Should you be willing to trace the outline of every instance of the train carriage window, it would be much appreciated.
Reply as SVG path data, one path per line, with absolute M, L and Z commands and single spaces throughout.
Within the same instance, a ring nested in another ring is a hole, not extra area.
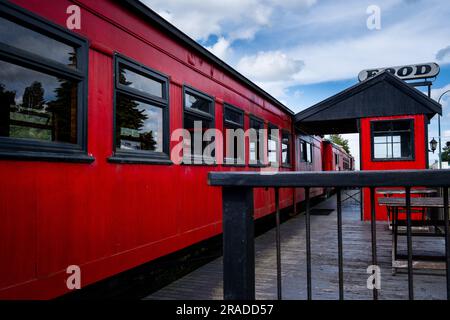
M 228 104 L 224 104 L 224 141 L 225 151 L 224 149 L 225 164 L 238 165 L 245 165 L 245 147 L 244 124 L 244 112 L 237 108 Z
M 351 170 L 350 160 L 348 158 L 344 157 L 343 160 L 343 169 L 346 170 Z
M 264 159 L 264 122 L 261 120 L 251 115 L 250 119 L 250 123 L 249 146 L 249 166 L 262 166 Z
M 267 147 L 268 155 L 267 157 L 269 164 L 273 164 L 277 165 L 279 161 L 279 130 L 275 125 L 269 124 L 268 129 L 268 142 Z
M 88 45 L 86 40 L 46 20 L 32 16 L 15 6 L 3 1 L 0 6 L 0 158 L 22 158 L 52 160 L 90 162 L 93 158 L 87 155 L 86 119 L 87 77 L 87 67 Z
M 116 53 L 115 61 L 115 154 L 109 159 L 113 161 L 135 163 L 170 163 L 169 156 L 169 123 L 168 80 L 166 76 Z
M 307 142 L 303 140 L 300 140 L 300 158 L 301 162 L 313 163 L 312 162 L 312 148 L 313 148 L 312 144 Z
M 374 160 L 405 159 L 411 159 L 414 157 L 413 146 L 413 120 L 409 119 L 407 120 L 397 120 L 387 121 L 383 120 L 371 122 L 372 142 L 372 156 Z
M 281 149 L 282 149 L 281 154 L 282 158 L 281 160 L 282 166 L 289 167 L 291 166 L 291 136 L 289 132 L 283 130 L 282 134 L 282 138 Z
M 203 156 L 206 149 L 210 144 L 214 143 L 214 140 L 210 141 L 206 141 L 202 137 L 206 130 L 214 127 L 215 116 L 214 115 L 214 98 L 200 91 L 186 85 L 183 87 L 184 105 L 184 129 L 188 130 L 190 134 L 189 141 L 185 141 L 189 146 L 190 154 L 183 154 L 183 163 L 188 164 L 207 164 L 214 163 L 215 152 L 213 150 L 207 159 Z M 196 144 L 196 140 L 201 142 Z M 197 140 L 196 137 L 200 137 Z

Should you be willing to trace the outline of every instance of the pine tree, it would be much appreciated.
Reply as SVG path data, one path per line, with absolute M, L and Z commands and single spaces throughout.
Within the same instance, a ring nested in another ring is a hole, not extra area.
M 343 138 L 341 135 L 337 134 L 333 134 L 329 136 L 329 139 L 334 143 L 341 146 L 349 155 L 350 153 L 350 148 L 349 150 L 348 140 Z

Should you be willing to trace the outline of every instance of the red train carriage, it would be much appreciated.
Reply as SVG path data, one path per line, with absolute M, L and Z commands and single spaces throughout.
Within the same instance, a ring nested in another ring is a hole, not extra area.
M 296 139 L 296 171 L 322 171 L 322 167 L 323 163 L 321 147 L 322 145 L 322 138 L 318 136 L 310 136 L 302 133 L 298 133 Z M 323 194 L 323 188 L 310 188 L 310 196 L 313 197 L 318 196 Z M 304 190 L 305 189 L 301 188 L 296 190 L 296 201 L 302 201 L 305 199 Z
M 207 186 L 207 172 L 217 170 L 253 170 L 247 165 L 172 165 L 169 155 L 177 141 L 170 141 L 170 133 L 179 128 L 192 128 L 192 121 L 201 121 L 204 127 L 223 129 L 230 125 L 243 127 L 278 128 L 283 138 L 284 156 L 281 170 L 292 170 L 292 113 L 283 105 L 136 1 L 61 1 L 53 2 L 16 0 L 14 5 L 9 2 L 1 1 L 1 22 L 2 30 L 0 54 L 1 74 L 0 193 L 0 298 L 50 298 L 66 293 L 66 267 L 77 264 L 82 270 L 82 287 L 221 233 L 221 195 L 219 190 Z M 257 189 L 255 197 L 255 217 L 261 217 L 274 211 L 273 193 Z M 81 30 L 66 30 L 67 8 L 74 4 L 81 9 Z M 292 189 L 281 192 L 281 207 L 293 204 Z M 229 121 L 227 110 L 233 108 L 238 121 Z
M 280 170 L 322 170 L 320 138 L 294 134 L 293 113 L 282 104 L 137 1 L 64 0 L 53 2 L 38 0 L 16 0 L 0 2 L 0 196 L 0 298 L 51 298 L 68 293 L 66 267 L 73 265 L 81 267 L 83 287 L 209 238 L 221 233 L 221 190 L 207 186 L 207 173 L 211 171 L 260 170 L 268 160 L 280 164 Z M 245 139 L 246 154 L 243 165 L 237 158 L 226 164 L 207 164 L 194 148 L 180 166 L 172 163 L 170 154 L 180 141 L 171 139 L 171 134 L 180 127 L 194 133 L 196 120 L 202 123 L 202 133 L 206 129 L 279 129 L 279 136 L 266 139 Z M 258 188 L 255 192 L 255 219 L 274 212 L 274 192 Z M 287 208 L 304 198 L 291 188 L 280 191 L 280 208 Z M 73 5 L 81 11 L 80 29 L 67 30 L 68 8 Z M 312 190 L 312 196 L 323 194 L 323 189 Z M 262 159 L 257 150 L 266 150 L 266 159 Z M 203 162 L 191 164 L 199 157 Z
M 345 171 L 354 170 L 354 158 L 350 155 L 340 146 L 336 144 L 329 140 L 324 139 L 322 142 L 322 150 L 323 168 L 322 166 L 323 171 Z

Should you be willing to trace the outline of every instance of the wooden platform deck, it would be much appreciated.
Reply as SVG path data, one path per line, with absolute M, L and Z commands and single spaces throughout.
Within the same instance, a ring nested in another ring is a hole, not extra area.
M 344 295 L 344 299 L 372 299 L 372 292 L 367 289 L 367 268 L 371 263 L 371 246 L 370 223 L 360 221 L 360 205 L 352 199 L 343 202 Z M 311 216 L 312 258 L 312 275 L 313 299 L 338 299 L 338 271 L 336 210 L 329 215 L 323 216 Z M 305 226 L 304 215 L 299 215 L 282 224 L 281 229 L 282 247 L 282 287 L 283 299 L 306 299 L 306 271 Z M 190 300 L 211 299 L 222 299 L 222 257 L 211 262 L 145 298 L 146 299 L 186 299 Z M 408 299 L 408 284 L 406 270 L 392 276 L 391 261 L 391 235 L 386 223 L 380 222 L 377 226 L 377 241 L 378 259 L 381 270 L 381 288 L 379 299 Z M 275 230 L 274 229 L 256 238 L 256 299 L 276 299 L 276 267 Z M 441 271 L 414 270 L 415 299 L 446 299 L 445 274 Z M 444 254 L 444 239 L 413 238 L 413 251 L 415 255 L 422 252 Z M 316 206 L 316 208 L 334 208 L 336 199 L 332 197 Z M 406 252 L 406 241 L 404 238 L 399 244 L 400 251 Z

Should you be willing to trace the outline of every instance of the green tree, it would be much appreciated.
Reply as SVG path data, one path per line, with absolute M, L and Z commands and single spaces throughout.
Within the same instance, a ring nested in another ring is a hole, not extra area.
M 329 139 L 334 143 L 341 146 L 349 155 L 350 153 L 350 148 L 349 150 L 348 140 L 343 138 L 341 135 L 337 134 L 333 134 L 329 136 Z
M 445 162 L 449 162 L 450 160 L 450 141 L 449 141 L 445 144 L 447 145 L 443 147 L 441 153 L 441 161 Z

